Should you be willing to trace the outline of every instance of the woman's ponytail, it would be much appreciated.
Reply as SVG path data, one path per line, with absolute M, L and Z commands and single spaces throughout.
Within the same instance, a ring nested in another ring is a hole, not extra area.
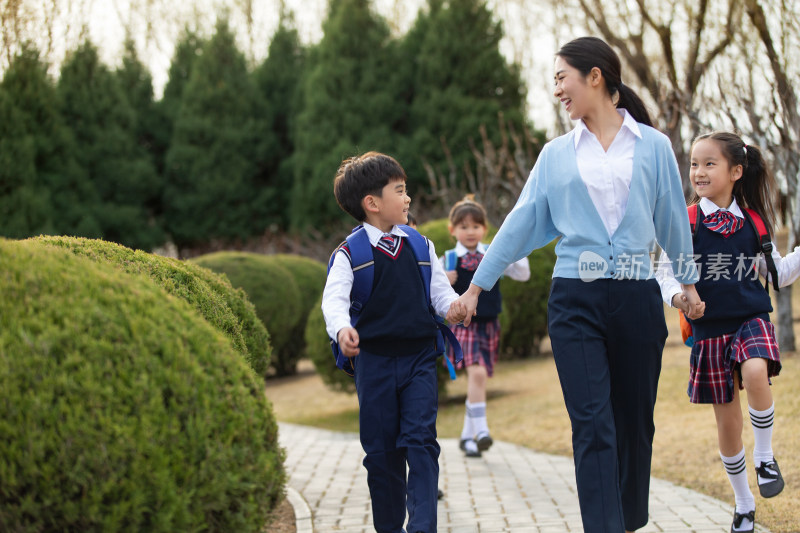
M 644 103 L 638 95 L 630 88 L 621 83 L 617 86 L 617 90 L 619 97 L 615 107 L 626 109 L 637 122 L 653 127 L 651 118 Z
M 605 81 L 607 90 L 612 99 L 618 94 L 616 108 L 625 108 L 636 121 L 649 126 L 653 125 L 651 118 L 641 98 L 631 89 L 623 84 L 621 80 L 621 61 L 616 53 L 604 40 L 594 37 L 582 37 L 573 40 L 561 47 L 556 55 L 562 58 L 571 66 L 586 76 L 596 67 L 600 70 Z

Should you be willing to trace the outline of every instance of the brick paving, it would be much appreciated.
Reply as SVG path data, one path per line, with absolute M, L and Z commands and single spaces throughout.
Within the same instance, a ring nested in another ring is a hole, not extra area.
M 440 439 L 440 486 L 446 494 L 438 506 L 438 531 L 452 533 L 567 533 L 583 531 L 578 503 L 572 458 L 539 453 L 518 445 L 498 441 L 480 458 L 466 458 L 459 449 L 457 439 Z M 357 434 L 329 431 L 291 424 L 279 423 L 279 442 L 287 451 L 286 467 L 289 487 L 298 492 L 310 510 L 312 532 L 372 533 L 371 506 L 362 460 L 364 455 Z M 729 533 L 733 509 L 732 505 L 654 477 L 651 481 L 650 506 L 650 521 L 639 533 Z M 756 532 L 769 533 L 768 529 L 757 526 Z

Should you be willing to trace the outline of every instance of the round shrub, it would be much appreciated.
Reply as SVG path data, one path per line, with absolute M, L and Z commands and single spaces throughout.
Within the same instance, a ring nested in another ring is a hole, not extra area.
M 500 350 L 505 354 L 514 357 L 526 357 L 538 354 L 540 341 L 547 335 L 547 305 L 556 257 L 555 250 L 555 243 L 551 243 L 544 247 L 536 250 L 528 256 L 532 277 L 526 282 L 518 282 L 505 277 L 500 280 L 500 287 L 503 298 L 503 311 L 500 316 L 501 326 Z
M 425 236 L 434 243 L 437 256 L 441 257 L 445 251 L 455 247 L 456 243 L 455 239 L 450 233 L 448 229 L 448 220 L 444 218 L 429 221 L 417 227 L 418 232 Z
M 307 355 L 312 360 L 317 373 L 328 387 L 333 390 L 351 393 L 355 392 L 354 379 L 336 367 L 330 344 L 330 339 L 326 331 L 324 318 L 321 308 L 321 294 L 309 313 L 306 328 L 304 334 Z
M 103 262 L 95 262 L 35 241 L 0 241 L 0 388 L 3 392 L 0 402 L 0 531 L 177 531 L 260 532 L 281 493 L 285 480 L 275 421 L 263 392 L 263 383 L 224 336 L 183 300 L 173 297 L 145 276 L 127 274 Z
M 268 332 L 256 315 L 255 310 L 242 290 L 233 288 L 229 282 L 219 275 L 190 263 L 131 249 L 111 242 L 81 238 L 43 236 L 32 239 L 33 242 L 60 247 L 97 262 L 109 264 L 130 274 L 143 274 L 173 295 L 186 301 L 193 307 L 211 324 L 230 338 L 234 346 L 248 361 L 256 373 L 264 376 L 269 363 L 271 352 Z
M 305 333 L 308 316 L 315 304 L 320 298 L 326 281 L 327 273 L 326 265 L 313 259 L 298 255 L 290 254 L 267 255 L 267 258 L 286 268 L 292 275 L 300 292 L 300 303 L 301 307 L 298 319 L 290 335 L 293 341 L 287 345 L 282 357 L 287 371 L 295 372 L 297 361 L 307 355 L 305 339 Z
M 291 272 L 277 262 L 265 255 L 245 252 L 232 252 L 228 251 L 209 254 L 192 259 L 195 264 L 226 275 L 234 287 L 243 289 L 255 307 L 256 313 L 269 332 L 272 345 L 271 365 L 277 376 L 292 374 L 296 368 L 296 360 L 291 359 L 294 349 L 292 345 L 303 341 L 293 338 L 294 327 L 300 321 L 302 310 L 302 296 Z

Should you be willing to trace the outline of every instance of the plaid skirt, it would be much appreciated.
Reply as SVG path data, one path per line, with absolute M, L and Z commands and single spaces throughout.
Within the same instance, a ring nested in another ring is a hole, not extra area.
M 493 374 L 493 368 L 497 361 L 500 330 L 499 319 L 484 321 L 473 320 L 468 327 L 452 325 L 450 327 L 460 344 L 463 352 L 463 359 L 461 363 L 455 363 L 453 349 L 448 345 L 447 356 L 457 369 L 477 364 L 485 367 L 490 378 Z
M 734 372 L 742 362 L 752 358 L 763 358 L 768 360 L 768 377 L 777 376 L 781 369 L 780 357 L 773 324 L 761 318 L 755 318 L 744 323 L 736 332 L 694 342 L 690 357 L 690 377 L 687 392 L 691 403 L 710 403 L 714 404 L 727 403 L 733 401 Z M 740 376 L 738 385 L 740 390 L 744 388 Z

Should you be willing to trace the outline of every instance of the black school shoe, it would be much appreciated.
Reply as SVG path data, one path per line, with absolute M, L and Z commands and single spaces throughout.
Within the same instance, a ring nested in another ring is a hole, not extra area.
M 777 463 L 773 456 L 773 460 L 768 462 L 763 462 L 755 468 L 757 477 L 770 480 L 763 483 L 759 482 L 759 490 L 762 497 L 767 498 L 771 498 L 779 494 L 784 489 L 784 482 Z
M 493 440 L 488 432 L 482 432 L 477 435 L 476 443 L 479 451 L 485 451 L 489 449 L 493 444 Z
M 731 533 L 753 533 L 755 521 L 754 520 L 755 510 L 754 510 L 747 513 L 743 514 L 734 511 L 734 515 L 733 522 L 731 528 Z M 736 529 L 741 525 L 745 518 L 751 522 L 751 525 L 749 529 Z

